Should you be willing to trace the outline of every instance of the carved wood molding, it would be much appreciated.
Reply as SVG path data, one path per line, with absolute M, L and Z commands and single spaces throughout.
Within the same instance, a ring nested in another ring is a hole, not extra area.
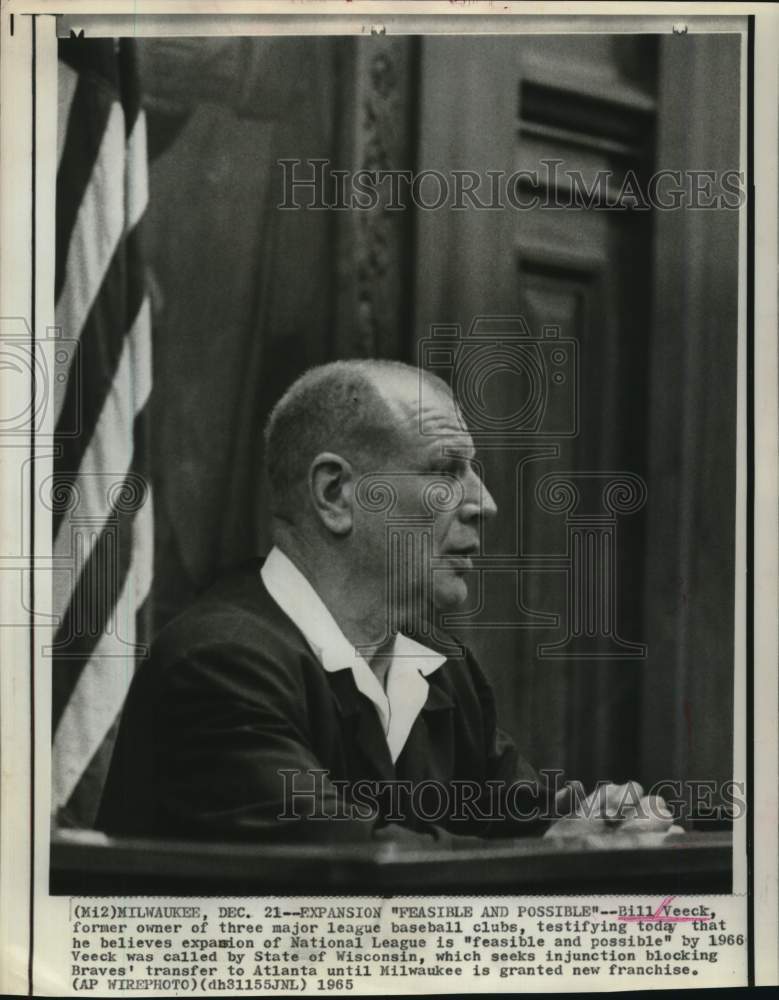
M 386 206 L 391 197 L 389 184 L 379 185 L 380 204 L 372 210 L 352 209 L 339 213 L 337 240 L 338 285 L 334 349 L 338 355 L 403 357 L 408 339 L 407 320 L 409 297 L 410 235 L 410 211 L 391 210 Z M 383 37 L 347 41 L 342 52 L 340 106 L 345 109 L 340 139 L 339 166 L 352 171 L 410 171 L 413 167 L 412 131 L 413 111 L 412 75 L 413 43 L 411 39 Z

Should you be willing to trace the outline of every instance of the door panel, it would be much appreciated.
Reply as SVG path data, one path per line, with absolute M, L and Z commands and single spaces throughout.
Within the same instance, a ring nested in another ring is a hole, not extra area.
M 418 213 L 419 280 L 416 291 L 418 336 L 427 336 L 432 323 L 459 323 L 464 332 L 478 315 L 522 316 L 545 361 L 546 393 L 542 432 L 477 440 L 489 487 L 501 510 L 484 548 L 497 566 L 474 584 L 476 614 L 462 614 L 450 623 L 475 649 L 497 688 L 505 723 L 538 766 L 561 767 L 582 780 L 628 775 L 636 765 L 640 648 L 616 640 L 641 643 L 642 513 L 616 518 L 603 508 L 603 473 L 630 473 L 643 478 L 645 366 L 649 333 L 651 217 L 644 211 L 541 207 Z M 422 46 L 421 169 L 526 172 L 513 192 L 516 203 L 571 201 L 566 169 L 579 171 L 585 195 L 607 170 L 610 196 L 614 199 L 630 169 L 641 180 L 652 164 L 657 51 L 653 38 L 426 38 Z M 607 532 L 615 576 L 607 596 L 588 591 L 584 575 L 577 590 L 569 587 L 578 533 L 586 523 L 592 540 Z M 568 608 L 581 599 L 596 601 L 610 634 L 559 650 L 568 630 Z M 574 472 L 581 505 L 568 513 L 543 509 L 538 499 L 545 475 Z M 505 374 L 485 380 L 486 405 L 510 413 L 523 386 Z M 555 372 L 554 351 L 573 340 L 579 371 Z M 575 400 L 550 379 L 575 378 Z

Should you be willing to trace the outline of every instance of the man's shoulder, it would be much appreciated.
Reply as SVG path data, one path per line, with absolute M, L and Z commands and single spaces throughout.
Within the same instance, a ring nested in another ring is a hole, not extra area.
M 253 558 L 225 572 L 191 604 L 162 628 L 152 648 L 152 659 L 159 665 L 172 664 L 198 653 L 220 650 L 237 652 L 246 651 L 264 660 L 295 659 L 309 651 L 304 639 L 294 624 L 275 602 L 265 588 L 260 573 L 263 559 Z

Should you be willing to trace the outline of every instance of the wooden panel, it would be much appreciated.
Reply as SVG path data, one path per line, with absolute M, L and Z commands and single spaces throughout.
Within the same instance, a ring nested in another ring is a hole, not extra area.
M 647 550 L 656 554 L 647 569 L 646 619 L 654 644 L 644 682 L 641 744 L 647 771 L 667 777 L 719 781 L 731 778 L 733 763 L 733 713 L 736 375 L 738 314 L 738 213 L 731 211 L 660 212 L 658 220 L 658 248 L 655 260 L 656 302 L 651 360 L 653 407 L 648 462 L 655 493 L 647 528 Z M 697 36 L 675 46 L 670 38 L 661 44 L 661 129 L 658 155 L 660 166 L 719 171 L 739 169 L 739 40 L 737 36 Z
M 342 357 L 406 357 L 412 345 L 409 329 L 412 257 L 411 250 L 411 212 L 386 208 L 392 197 L 390 184 L 378 185 L 379 203 L 375 209 L 338 211 L 335 223 L 335 277 L 337 284 L 333 353 Z M 351 172 L 409 170 L 412 163 L 415 45 L 412 39 L 384 36 L 340 41 L 338 52 L 339 89 L 338 106 L 340 113 L 338 150 L 334 166 Z
M 553 559 L 565 553 L 565 521 L 538 510 L 533 491 L 542 475 L 560 470 L 629 471 L 642 475 L 645 360 L 649 333 L 649 282 L 646 269 L 651 243 L 651 221 L 641 212 L 536 207 L 493 212 L 419 213 L 418 336 L 432 322 L 459 322 L 465 331 L 478 314 L 522 315 L 536 338 L 546 326 L 558 326 L 562 338 L 574 338 L 580 347 L 579 424 L 575 438 L 561 434 L 551 452 L 525 456 L 518 483 L 518 447 L 492 441 L 483 454 L 488 484 L 503 514 L 488 536 L 491 555 L 515 552 L 520 502 L 523 551 Z M 607 190 L 613 197 L 629 169 L 642 178 L 648 169 L 654 141 L 655 42 L 650 38 L 534 38 L 530 39 L 424 40 L 422 71 L 423 97 L 420 166 L 476 170 L 539 171 L 538 184 L 523 183 L 519 195 L 566 199 L 572 185 L 564 170 L 577 169 L 589 189 L 600 172 L 610 171 Z M 521 589 L 484 583 L 491 608 L 481 610 L 479 621 L 514 622 L 515 628 L 464 630 L 495 683 L 506 724 L 535 763 L 562 767 L 586 781 L 635 770 L 639 682 L 636 669 L 540 659 L 536 648 L 564 635 L 565 575 L 550 564 L 543 573 L 531 568 L 521 574 Z M 630 575 L 630 585 L 621 596 L 622 634 L 641 641 L 642 514 L 630 525 L 619 525 L 620 558 Z M 531 612 L 559 618 L 559 626 L 516 627 Z M 496 405 L 508 410 L 517 386 L 495 382 Z M 558 175 L 545 176 L 543 161 L 558 161 Z M 455 63 L 459 73 L 445 73 Z
M 639 835 L 554 842 L 532 838 L 460 845 L 457 850 L 413 848 L 402 843 L 379 845 L 344 845 L 340 847 L 261 845 L 126 840 L 88 833 L 62 832 L 52 843 L 51 892 L 56 895 L 112 894 L 231 895 L 279 893 L 284 895 L 317 892 L 396 894 L 402 893 L 619 892 L 646 891 L 662 895 L 686 892 L 731 892 L 732 846 L 729 833 L 694 833 L 671 838 L 661 846 L 653 846 Z
M 654 103 L 650 100 L 639 103 L 615 89 L 610 95 L 587 93 L 580 81 L 563 84 L 555 78 L 539 79 L 526 77 L 520 81 L 518 132 L 521 138 L 533 137 L 543 142 L 579 148 L 631 160 L 644 158 L 651 150 Z

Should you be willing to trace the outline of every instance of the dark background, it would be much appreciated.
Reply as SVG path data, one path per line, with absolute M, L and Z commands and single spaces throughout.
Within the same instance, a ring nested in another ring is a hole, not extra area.
M 581 345 L 580 434 L 561 444 L 559 457 L 532 462 L 534 477 L 559 470 L 629 471 L 647 481 L 645 508 L 619 521 L 617 598 L 621 636 L 649 646 L 646 659 L 609 661 L 541 659 L 536 646 L 562 638 L 560 627 L 462 628 L 497 688 L 502 721 L 537 766 L 560 767 L 583 780 L 727 779 L 732 775 L 738 213 L 730 211 L 610 212 L 592 210 L 386 213 L 281 211 L 281 157 L 326 158 L 344 168 L 532 170 L 544 156 L 587 174 L 609 168 L 617 183 L 628 168 L 643 178 L 656 169 L 738 170 L 739 38 L 728 36 L 601 36 L 567 37 L 312 38 L 138 40 L 150 134 L 151 194 L 145 234 L 154 311 L 154 384 L 152 410 L 156 536 L 154 607 L 157 629 L 225 566 L 268 548 L 268 526 L 262 478 L 261 424 L 280 393 L 305 367 L 337 357 L 382 356 L 414 361 L 432 322 L 468 325 L 476 314 L 522 314 L 533 331 L 552 323 Z M 565 578 L 557 571 L 527 575 L 518 595 L 514 576 L 490 575 L 477 622 L 517 622 L 521 604 L 554 615 L 565 605 Z M 501 447 L 482 450 L 488 485 L 504 515 L 489 535 L 487 552 L 509 554 L 517 545 L 515 452 Z M 526 504 L 522 530 L 527 550 L 552 554 L 565 549 L 565 521 Z

